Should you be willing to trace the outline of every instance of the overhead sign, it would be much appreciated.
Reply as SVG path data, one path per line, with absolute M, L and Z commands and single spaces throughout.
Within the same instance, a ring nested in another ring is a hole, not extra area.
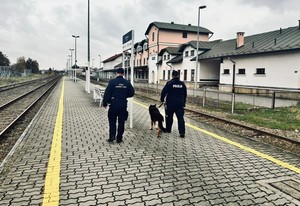
M 133 44 L 133 30 L 130 31 L 124 35 L 123 36 L 122 43 L 123 51 L 125 51 L 131 49 Z

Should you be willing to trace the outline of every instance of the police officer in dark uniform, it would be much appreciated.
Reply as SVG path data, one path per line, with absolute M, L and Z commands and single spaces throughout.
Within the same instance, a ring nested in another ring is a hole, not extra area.
M 108 142 L 113 142 L 117 136 L 117 143 L 121 143 L 122 141 L 124 130 L 125 121 L 126 121 L 128 117 L 127 104 L 127 97 L 133 97 L 135 92 L 133 87 L 129 81 L 124 78 L 124 68 L 118 68 L 116 72 L 117 72 L 117 78 L 110 80 L 108 85 L 105 91 L 103 99 L 103 107 L 107 107 L 109 105 L 108 115 L 109 125 L 109 137 Z M 116 123 L 118 119 L 118 130 L 116 127 Z
M 160 102 L 164 102 L 166 97 L 166 105 L 165 103 L 166 111 L 166 129 L 168 133 L 170 133 L 172 128 L 173 120 L 173 116 L 175 112 L 178 122 L 178 128 L 180 136 L 180 137 L 184 138 L 185 136 L 185 128 L 184 113 L 184 109 L 186 102 L 187 94 L 187 90 L 186 86 L 183 81 L 179 81 L 179 72 L 174 70 L 173 69 L 172 75 L 172 79 L 166 83 L 161 93 Z

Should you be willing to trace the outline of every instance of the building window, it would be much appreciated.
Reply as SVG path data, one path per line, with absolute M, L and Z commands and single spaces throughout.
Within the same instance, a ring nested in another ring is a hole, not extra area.
M 165 70 L 163 70 L 163 80 L 165 80 Z
M 186 81 L 187 79 L 187 70 L 185 68 L 184 73 L 184 79 L 182 80 Z
M 166 60 L 166 55 L 164 55 L 164 60 Z
M 189 53 L 189 51 L 185 51 L 185 57 L 188 57 Z
M 170 54 L 168 54 L 168 61 L 170 58 Z
M 183 38 L 187 38 L 187 34 L 188 35 L 186 31 L 183 31 L 183 35 L 182 36 Z
M 195 51 L 193 50 L 191 50 L 191 56 L 194 56 L 195 55 Z
M 244 68 L 240 68 L 239 70 L 238 68 L 238 74 L 245 74 L 245 69 Z
M 148 44 L 146 42 L 143 47 L 144 50 L 147 50 L 148 48 Z
M 195 70 L 193 68 L 191 71 L 191 81 L 194 81 L 194 74 Z
M 144 58 L 143 61 L 143 65 L 146 65 L 146 58 Z
M 168 70 L 168 79 L 170 79 L 170 70 Z
M 153 55 L 152 60 L 155 60 L 155 56 L 154 57 Z
M 228 69 L 224 69 L 223 72 L 223 74 L 230 74 L 230 70 Z
M 154 41 L 154 37 L 155 33 L 153 31 L 152 36 L 152 41 Z
M 256 70 L 256 74 L 265 74 L 265 68 L 257 68 Z

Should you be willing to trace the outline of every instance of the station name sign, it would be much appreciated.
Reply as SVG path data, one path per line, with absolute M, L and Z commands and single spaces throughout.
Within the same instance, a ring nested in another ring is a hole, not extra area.
M 123 51 L 125 51 L 131 49 L 133 44 L 133 30 L 130 31 L 124 35 L 123 36 L 122 41 L 122 45 Z

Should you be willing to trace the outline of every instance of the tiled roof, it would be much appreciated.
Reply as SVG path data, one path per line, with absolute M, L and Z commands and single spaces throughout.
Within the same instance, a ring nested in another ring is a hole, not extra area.
M 115 54 L 115 55 L 108 58 L 101 62 L 105 63 L 108 62 L 113 61 L 119 57 L 123 55 L 123 53 L 118 53 L 120 54 Z M 125 55 L 129 56 L 132 54 L 126 51 L 125 52 L 124 51 Z
M 162 56 L 164 52 L 169 52 L 167 53 L 174 55 L 178 55 L 182 53 L 180 52 L 178 52 L 178 48 L 180 47 L 167 47 L 163 49 L 159 52 L 159 54 L 157 55 Z
M 185 25 L 183 24 L 177 24 L 170 22 L 172 23 L 160 22 L 153 22 L 151 23 L 150 23 L 145 33 L 145 35 L 149 35 L 148 34 L 152 26 L 156 26 L 158 28 L 162 30 L 166 30 L 181 31 L 185 31 L 193 33 L 197 33 L 198 27 L 199 26 L 194 26 L 190 24 Z M 199 33 L 213 34 L 213 32 L 203 27 L 199 27 Z
M 263 33 L 249 36 L 245 37 L 244 41 L 244 45 L 236 49 L 236 39 L 232 39 L 215 44 L 212 49 L 199 55 L 199 59 L 207 59 L 224 57 L 231 56 L 249 55 L 252 54 L 265 53 L 285 51 L 294 50 L 300 50 L 300 31 L 299 26 L 295 27 L 291 27 Z M 195 58 L 191 59 L 195 61 Z
M 199 49 L 204 50 L 208 50 L 212 48 L 213 48 L 214 45 L 220 42 L 220 40 L 215 40 L 217 41 L 199 41 Z M 183 52 L 186 47 L 189 46 L 190 46 L 196 49 L 197 47 L 197 41 L 192 41 L 188 42 L 184 44 L 180 45 L 180 46 L 178 50 L 179 52 Z
M 118 54 L 113 55 L 115 56 L 110 57 L 107 59 L 102 62 L 104 63 L 109 62 L 114 60 L 123 55 L 122 54 L 122 53 Z
M 175 57 L 166 63 L 177 63 L 182 62 L 183 58 L 183 57 L 182 53 L 181 55 L 179 55 Z

